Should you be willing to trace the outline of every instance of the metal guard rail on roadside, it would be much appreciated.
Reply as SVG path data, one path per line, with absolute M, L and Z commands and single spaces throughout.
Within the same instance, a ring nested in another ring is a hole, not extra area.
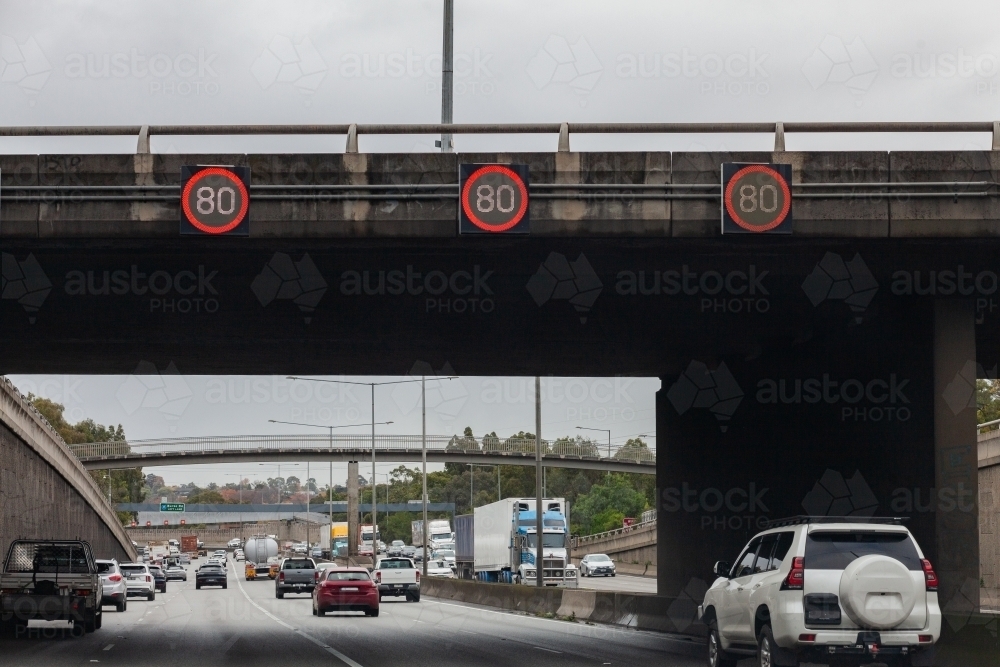
M 358 153 L 358 135 L 471 134 L 558 134 L 558 152 L 570 151 L 569 134 L 774 134 L 774 151 L 785 151 L 785 133 L 992 133 L 992 150 L 1000 150 L 1000 121 L 936 122 L 919 122 L 789 122 L 679 123 L 533 123 L 511 124 L 480 123 L 466 124 L 329 124 L 295 125 L 138 125 L 116 126 L 38 126 L 0 127 L 0 137 L 105 136 L 138 136 L 137 154 L 150 153 L 149 138 L 153 136 L 301 135 L 347 135 L 345 153 Z
M 97 460 L 137 458 L 160 454 L 192 454 L 230 452 L 298 450 L 310 450 L 320 453 L 326 451 L 339 452 L 347 450 L 363 453 L 372 451 L 372 436 L 343 434 L 330 436 L 318 435 L 258 435 L 202 437 L 74 444 L 69 448 L 83 462 Z M 608 449 L 595 443 L 578 443 L 574 441 L 543 441 L 543 456 L 636 463 L 656 463 L 656 449 L 620 446 L 609 456 L 602 456 Z M 533 439 L 474 438 L 436 435 L 427 437 L 427 451 L 496 454 L 534 454 L 536 445 Z M 422 437 L 415 435 L 375 435 L 375 453 L 392 451 L 419 452 L 422 446 Z

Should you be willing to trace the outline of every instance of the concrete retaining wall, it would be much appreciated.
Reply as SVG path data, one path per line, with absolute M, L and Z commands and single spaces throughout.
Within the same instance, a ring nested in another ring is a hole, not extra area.
M 561 617 L 574 617 L 578 620 L 617 625 L 630 628 L 680 634 L 692 637 L 705 637 L 706 627 L 696 619 L 697 602 L 687 597 L 672 598 L 643 594 L 580 589 L 538 588 L 520 585 L 491 584 L 455 579 L 441 579 L 428 577 L 422 581 L 422 593 L 428 596 L 532 614 L 550 614 Z
M 296 541 L 304 541 L 306 537 L 306 524 L 302 522 L 282 521 L 265 522 L 244 524 L 242 531 L 240 526 L 200 528 L 192 526 L 148 527 L 127 528 L 127 532 L 131 539 L 140 544 L 151 542 L 165 542 L 170 539 L 179 539 L 184 535 L 195 535 L 204 542 L 206 547 L 224 547 L 232 538 L 243 538 L 257 534 L 276 535 L 279 542 L 287 540 Z M 309 531 L 310 540 L 315 543 L 319 538 L 317 524 L 310 524 Z M 320 530 L 327 526 L 319 526 Z
M 11 540 L 22 537 L 32 539 L 81 539 L 90 542 L 96 557 L 134 560 L 135 552 L 114 511 L 90 476 L 59 436 L 27 400 L 6 379 L 0 381 L 0 559 L 5 557 Z

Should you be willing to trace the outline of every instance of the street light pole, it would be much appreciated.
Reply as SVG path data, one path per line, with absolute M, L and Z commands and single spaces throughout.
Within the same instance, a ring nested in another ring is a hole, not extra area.
M 542 486 L 542 470 L 541 406 L 540 376 L 536 376 L 535 385 L 536 445 L 536 550 L 535 560 L 536 586 L 540 588 L 544 585 L 543 514 L 542 501 L 543 497 Z
M 442 97 L 441 120 L 442 124 L 451 124 L 453 120 L 453 38 L 454 16 L 454 0 L 443 0 L 443 38 L 442 61 Z M 448 133 L 442 133 L 440 143 L 441 152 L 451 152 L 453 147 L 452 135 Z
M 375 384 L 371 382 L 371 412 L 372 418 L 371 440 L 372 452 L 371 456 L 372 462 L 372 514 L 373 536 L 373 563 L 378 554 L 378 537 L 379 533 L 377 523 L 377 495 L 376 491 L 377 487 L 375 457 L 375 437 L 374 420 L 375 416 L 374 407 L 374 392 Z
M 421 381 L 422 433 L 422 537 L 422 548 L 423 552 L 422 563 L 423 575 L 426 579 L 428 568 L 427 558 L 428 526 L 428 514 L 427 471 L 426 467 L 427 459 L 426 436 L 426 378 L 422 375 Z

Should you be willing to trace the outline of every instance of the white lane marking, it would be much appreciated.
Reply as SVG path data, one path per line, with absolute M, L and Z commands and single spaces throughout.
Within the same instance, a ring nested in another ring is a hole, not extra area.
M 107 651 L 111 650 L 114 646 L 114 644 L 110 644 L 106 646 L 101 650 Z
M 254 601 L 246 592 L 237 575 L 236 581 L 241 592 L 249 603 L 277 623 L 301 636 L 335 656 L 350 667 L 362 667 L 360 664 L 338 651 L 321 640 L 287 623 L 269 612 Z M 236 574 L 234 565 L 234 576 Z
M 228 652 L 235 644 L 240 638 L 240 634 L 236 634 L 224 644 L 222 649 L 222 653 Z
M 546 648 L 537 646 L 533 646 L 534 649 L 540 650 L 552 653 L 561 654 L 563 653 L 560 651 Z

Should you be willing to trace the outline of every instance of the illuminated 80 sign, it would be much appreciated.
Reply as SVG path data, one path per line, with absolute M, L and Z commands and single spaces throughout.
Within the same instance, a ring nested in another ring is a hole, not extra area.
M 791 188 L 792 172 L 790 164 L 751 164 L 723 163 L 722 168 L 722 233 L 788 234 L 792 232 L 792 197 Z
M 249 236 L 249 194 L 250 172 L 248 167 L 216 166 L 184 166 L 181 170 L 181 199 L 180 234 Z
M 507 164 L 461 164 L 459 176 L 460 199 L 459 208 L 459 230 L 461 234 L 529 234 L 529 217 L 528 166 Z

